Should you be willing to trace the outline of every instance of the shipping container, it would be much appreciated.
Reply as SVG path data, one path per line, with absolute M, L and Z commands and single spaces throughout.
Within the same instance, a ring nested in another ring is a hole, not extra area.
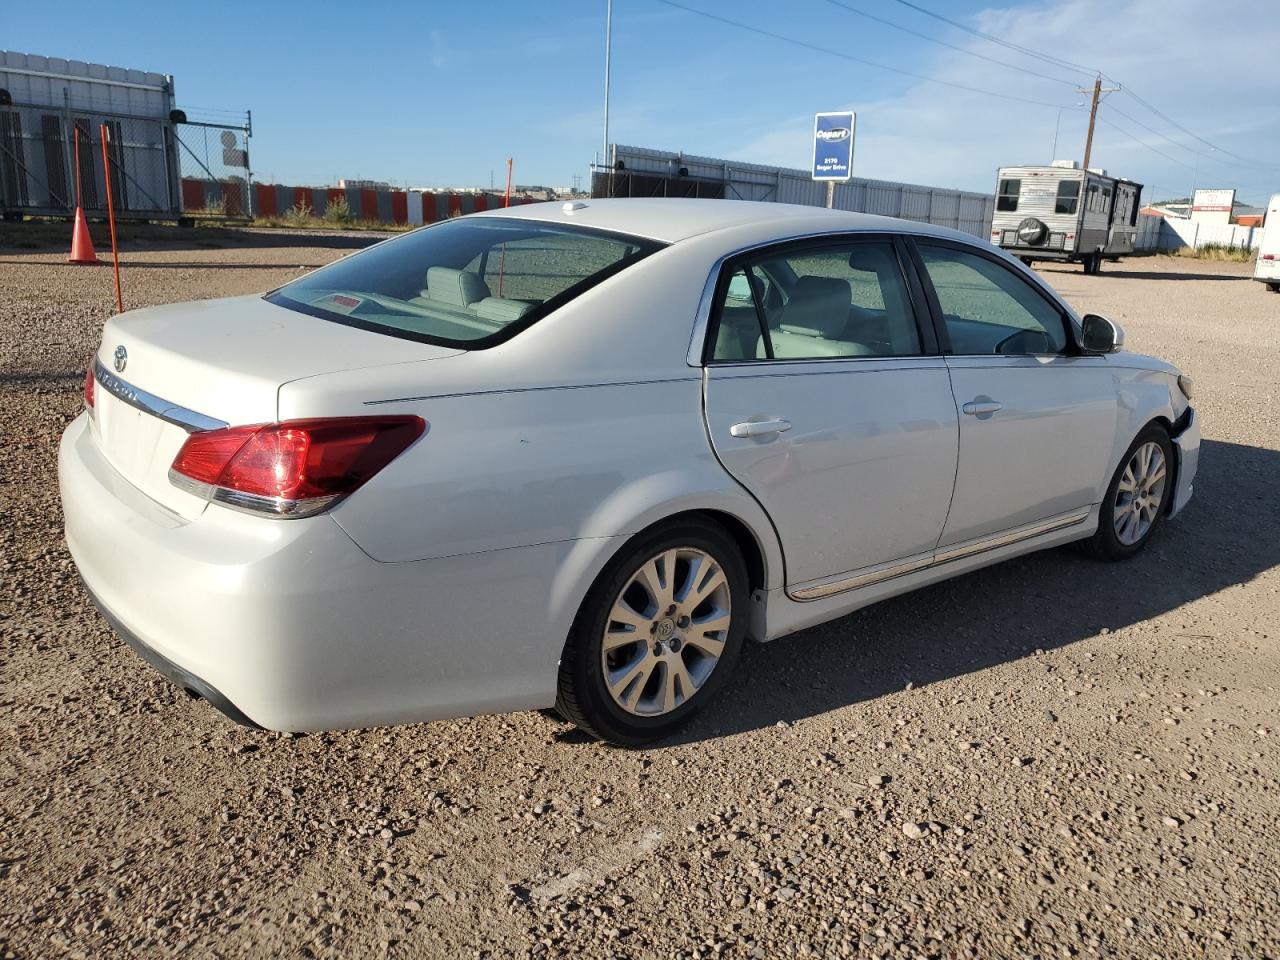
M 172 216 L 181 210 L 182 199 L 173 121 L 175 106 L 172 76 L 156 73 L 0 50 L 0 194 L 0 207 L 7 217 L 25 213 L 67 215 L 75 208 L 78 171 L 82 205 L 91 212 L 106 210 L 100 129 L 106 123 L 116 213 L 124 217 Z M 80 158 L 77 172 L 75 156 L 78 143 Z

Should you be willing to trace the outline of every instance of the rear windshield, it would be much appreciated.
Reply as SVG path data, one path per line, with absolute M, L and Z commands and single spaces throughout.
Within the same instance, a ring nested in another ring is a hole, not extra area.
M 662 247 L 658 242 L 585 228 L 494 217 L 476 217 L 450 221 L 410 233 L 320 269 L 267 295 L 270 302 L 324 319 L 407 339 L 471 349 L 487 347 L 515 334 L 599 282 Z

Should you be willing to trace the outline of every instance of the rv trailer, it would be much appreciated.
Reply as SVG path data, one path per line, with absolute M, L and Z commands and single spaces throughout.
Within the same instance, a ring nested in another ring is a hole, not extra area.
M 1038 260 L 1082 262 L 1086 274 L 1098 274 L 1103 258 L 1115 259 L 1134 251 L 1142 185 L 1108 175 L 1101 169 L 1082 170 L 1076 161 L 1056 161 L 1050 165 L 1001 167 L 998 172 L 995 209 L 991 231 L 991 241 L 1029 264 Z

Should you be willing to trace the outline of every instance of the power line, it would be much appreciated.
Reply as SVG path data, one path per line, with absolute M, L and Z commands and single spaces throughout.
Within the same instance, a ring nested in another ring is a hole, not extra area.
M 1117 131 L 1134 142 L 1178 165 L 1182 166 L 1189 170 L 1194 170 L 1193 166 L 1170 155 L 1146 142 L 1103 117 L 1098 117 L 1099 122 Z
M 1150 133 L 1154 134 L 1173 146 L 1185 150 L 1200 161 L 1231 166 L 1241 165 L 1207 155 L 1193 149 L 1184 144 L 1174 140 L 1165 134 L 1155 129 L 1111 104 L 1107 104 L 1107 108 L 1112 112 L 1135 124 Z
M 1031 70 L 1025 67 L 982 54 L 931 36 L 851 6 L 838 0 L 826 0 L 831 4 L 853 14 L 961 53 L 965 55 L 1043 79 L 1073 87 L 1077 86 L 1076 82 Z
M 1007 100 L 1058 109 L 1060 104 L 1002 93 L 939 79 L 868 60 L 759 28 L 670 0 L 657 0 L 659 3 L 739 29 L 813 51 L 926 82 Z
M 1176 121 L 1137 94 L 1124 83 L 1098 70 L 1080 65 L 978 30 L 958 21 L 945 17 L 909 0 L 895 0 L 895 2 L 924 15 L 991 42 L 1054 65 L 1087 73 L 1097 74 L 1120 86 L 1122 92 L 1127 94 L 1139 104 L 1181 132 L 1215 151 L 1234 158 L 1244 165 L 1267 170 L 1276 170 L 1277 166 L 1259 163 L 1234 153 L 1202 137 Z M 1190 149 L 1130 117 L 1127 118 L 1160 137 L 1184 149 Z
M 1054 65 L 1087 74 L 1096 74 L 1101 71 L 1034 50 L 993 35 L 982 32 L 961 22 L 950 19 L 907 0 L 895 0 L 900 4 L 924 15 L 991 42 Z
M 1274 165 L 1263 164 L 1245 158 L 1211 142 L 1183 126 L 1142 98 L 1125 85 L 1121 83 L 1122 91 L 1151 112 L 1175 128 L 1211 149 L 1232 157 L 1244 165 L 1262 169 L 1273 170 L 1278 168 Z

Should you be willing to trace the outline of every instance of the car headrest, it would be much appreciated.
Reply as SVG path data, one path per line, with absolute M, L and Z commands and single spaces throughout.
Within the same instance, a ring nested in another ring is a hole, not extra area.
M 437 266 L 432 266 L 427 269 L 427 288 L 422 294 L 428 299 L 453 306 L 466 307 L 489 296 L 489 290 L 480 275 L 474 272 Z
M 798 280 L 780 316 L 780 323 L 792 332 L 839 339 L 849 319 L 849 311 L 852 300 L 852 289 L 849 280 L 815 276 L 802 276 Z
M 533 304 L 523 301 L 492 297 L 488 297 L 473 304 L 471 308 L 478 316 L 494 321 L 506 323 L 513 322 L 521 318 L 533 308 Z

